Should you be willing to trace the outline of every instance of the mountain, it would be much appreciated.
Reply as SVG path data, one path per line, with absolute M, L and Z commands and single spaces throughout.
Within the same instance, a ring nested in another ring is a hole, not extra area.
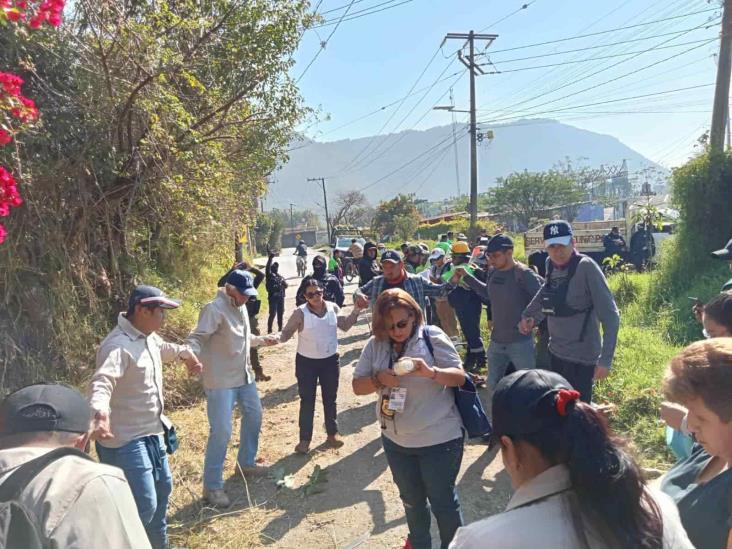
M 340 191 L 368 188 L 364 191 L 373 204 L 401 193 L 415 193 L 418 197 L 434 201 L 457 195 L 458 188 L 455 165 L 455 148 L 452 143 L 453 127 L 449 125 L 419 131 L 411 130 L 389 135 L 327 142 L 304 139 L 292 144 L 289 161 L 275 173 L 265 207 L 287 209 L 292 202 L 297 208 L 314 208 L 318 210 L 322 207 L 322 190 L 318 182 L 307 182 L 306 178 L 325 177 L 330 205 Z M 479 193 L 494 185 L 497 177 L 505 176 L 514 171 L 544 171 L 569 158 L 574 163 L 593 167 L 619 165 L 625 158 L 631 173 L 647 166 L 658 166 L 614 137 L 581 129 L 552 120 L 534 119 L 509 124 L 492 126 L 493 140 L 484 139 L 478 146 Z M 469 193 L 469 140 L 465 126 L 456 127 L 459 189 L 462 194 Z

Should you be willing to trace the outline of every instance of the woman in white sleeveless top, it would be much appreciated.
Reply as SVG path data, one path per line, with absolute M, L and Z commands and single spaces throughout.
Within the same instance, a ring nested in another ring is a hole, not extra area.
M 297 331 L 298 341 L 296 360 L 296 374 L 300 400 L 299 423 L 300 439 L 294 451 L 304 454 L 309 451 L 312 438 L 316 390 L 319 381 L 321 387 L 328 446 L 338 448 L 344 444 L 338 437 L 337 414 L 337 396 L 340 366 L 339 362 L 337 328 L 347 332 L 355 323 L 361 310 L 357 305 L 349 315 L 341 315 L 339 306 L 323 299 L 323 289 L 319 280 L 311 278 L 307 282 L 303 292 L 307 302 L 294 311 L 281 333 L 280 342 L 288 341 Z

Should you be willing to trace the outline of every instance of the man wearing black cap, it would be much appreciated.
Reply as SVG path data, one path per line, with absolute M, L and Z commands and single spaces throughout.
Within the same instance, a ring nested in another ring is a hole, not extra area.
M 7 396 L 0 406 L 0 502 L 13 499 L 32 513 L 31 517 L 48 547 L 107 548 L 150 548 L 145 530 L 139 518 L 131 491 L 123 473 L 117 468 L 97 463 L 83 453 L 89 439 L 91 410 L 86 400 L 76 389 L 61 384 L 36 384 L 21 389 Z M 20 539 L 10 538 L 7 547 L 30 547 L 27 531 L 20 531 Z M 36 469 L 37 474 L 27 473 L 30 468 Z
M 381 255 L 381 265 L 384 275 L 377 276 L 361 287 L 354 294 L 354 299 L 359 308 L 366 308 L 370 303 L 374 303 L 379 294 L 385 290 L 392 288 L 401 288 L 412 296 L 425 313 L 427 305 L 424 297 L 443 297 L 456 287 L 452 284 L 435 284 L 423 277 L 415 274 L 411 274 L 406 271 L 402 257 L 395 250 L 388 250 Z
M 548 253 L 546 282 L 522 314 L 519 330 L 522 334 L 530 334 L 534 327 L 546 317 L 549 336 L 550 368 L 564 377 L 581 393 L 582 401 L 591 402 L 593 381 L 607 376 L 611 367 L 617 339 L 620 318 L 618 309 L 604 275 L 598 266 L 591 258 L 577 253 L 571 225 L 565 220 L 554 220 L 544 227 L 544 243 Z M 603 329 L 600 335 L 600 323 Z
M 462 278 L 476 294 L 491 301 L 492 323 L 490 343 L 487 353 L 488 365 L 488 384 L 493 390 L 505 373 L 509 362 L 517 369 L 530 369 L 535 367 L 535 355 L 533 339 L 530 334 L 521 334 L 517 327 L 524 309 L 541 288 L 542 280 L 534 271 L 513 258 L 514 244 L 511 238 L 501 233 L 492 238 L 486 246 L 485 252 L 493 269 L 488 272 L 486 283 L 481 282 L 461 268 L 456 268 L 456 279 Z
M 224 490 L 223 469 L 227 450 L 232 431 L 232 414 L 234 407 L 238 406 L 242 414 L 239 450 L 237 460 L 242 472 L 249 476 L 265 476 L 268 468 L 256 464 L 256 458 L 262 418 L 262 408 L 256 385 L 249 352 L 252 346 L 273 345 L 278 342 L 277 336 L 252 336 L 245 305 L 248 300 L 257 295 L 252 275 L 248 271 L 236 270 L 230 273 L 223 288 L 219 288 L 215 299 L 203 307 L 200 313 L 197 326 L 189 335 L 186 342 L 200 357 L 203 364 L 203 382 L 207 400 L 207 414 L 210 427 L 204 464 L 203 485 L 203 498 L 213 505 L 225 507 L 231 503 Z
M 296 294 L 296 306 L 300 306 L 306 303 L 305 290 L 308 285 L 307 281 L 313 278 L 321 282 L 324 290 L 324 300 L 335 303 L 342 308 L 345 298 L 343 288 L 337 277 L 327 271 L 327 265 L 326 258 L 321 255 L 316 255 L 313 259 L 312 263 L 313 269 L 313 274 L 305 276 L 301 282 Z
M 163 435 L 172 425 L 163 414 L 164 409 L 162 364 L 180 359 L 185 362 L 192 376 L 201 372 L 201 365 L 197 357 L 188 347 L 164 341 L 156 332 L 163 326 L 166 310 L 178 308 L 179 302 L 169 298 L 158 288 L 143 285 L 135 288 L 129 299 L 127 313 L 119 313 L 117 325 L 98 347 L 96 362 L 97 368 L 90 382 L 90 401 L 94 416 L 93 435 L 100 461 L 120 468 L 124 471 L 133 493 L 140 517 L 154 548 L 167 547 L 167 529 L 166 516 L 168 501 L 172 488 L 172 478 L 168 463 Z
M 728 241 L 728 242 L 724 248 L 715 251 L 711 253 L 712 257 L 728 262 L 730 270 L 732 270 L 732 239 Z M 721 291 L 725 291 L 732 290 L 732 279 L 729 279 L 723 286 Z

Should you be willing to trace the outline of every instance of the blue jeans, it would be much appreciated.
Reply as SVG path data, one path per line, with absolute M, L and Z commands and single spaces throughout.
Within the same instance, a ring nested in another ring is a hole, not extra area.
M 207 412 L 210 429 L 205 456 L 203 482 L 206 489 L 223 489 L 223 467 L 229 442 L 232 432 L 232 414 L 234 406 L 238 404 L 242 416 L 240 431 L 240 442 L 237 460 L 241 467 L 250 467 L 255 465 L 262 415 L 261 401 L 257 392 L 256 384 L 252 382 L 235 388 L 219 389 L 206 389 Z
M 159 435 L 152 435 L 136 439 L 119 448 L 108 448 L 96 443 L 96 450 L 101 462 L 122 469 L 132 492 L 141 521 L 145 528 L 150 542 L 154 549 L 162 549 L 168 547 L 166 515 L 169 497 L 172 490 L 172 477 L 168 463 L 163 437 Z
M 409 530 L 409 539 L 414 549 L 431 549 L 430 523 L 431 525 L 430 507 L 437 521 L 442 549 L 447 549 L 458 528 L 464 524 L 455 485 L 463 455 L 464 439 L 460 438 L 437 445 L 417 448 L 402 447 L 382 435 L 383 445 L 388 464 L 404 505 L 406 518 Z
M 497 343 L 491 340 L 487 353 L 488 357 L 488 386 L 493 390 L 505 374 L 509 363 L 513 363 L 516 370 L 535 368 L 536 360 L 533 338 L 529 337 L 522 341 L 506 344 Z

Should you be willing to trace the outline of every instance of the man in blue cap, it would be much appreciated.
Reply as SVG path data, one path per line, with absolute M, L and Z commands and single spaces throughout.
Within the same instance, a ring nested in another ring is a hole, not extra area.
M 207 400 L 207 414 L 210 427 L 205 457 L 203 480 L 203 497 L 212 505 L 226 507 L 231 503 L 224 489 L 223 468 L 227 450 L 232 431 L 232 414 L 234 406 L 238 405 L 242 416 L 237 464 L 242 473 L 248 476 L 265 476 L 269 469 L 256 463 L 256 459 L 262 416 L 262 408 L 249 353 L 251 347 L 278 344 L 278 336 L 257 336 L 252 334 L 246 307 L 247 301 L 257 295 L 252 275 L 248 271 L 234 270 L 228 276 L 223 288 L 219 288 L 216 298 L 201 309 L 197 326 L 189 335 L 186 342 L 200 357 L 203 367 L 203 382 Z
M 179 307 L 179 302 L 168 297 L 159 288 L 142 285 L 135 288 L 129 299 L 127 312 L 119 314 L 116 326 L 98 347 L 96 362 L 97 368 L 90 382 L 90 402 L 94 415 L 93 436 L 96 440 L 96 450 L 101 462 L 118 467 L 125 473 L 151 544 L 154 549 L 168 547 L 166 516 L 168 501 L 172 488 L 172 478 L 166 454 L 166 445 L 163 435 L 171 426 L 164 413 L 162 364 L 180 359 L 187 364 L 191 376 L 200 373 L 201 366 L 197 357 L 188 347 L 164 341 L 157 333 L 164 323 L 166 311 Z
M 546 282 L 522 313 L 519 330 L 523 334 L 529 334 L 536 325 L 546 318 L 549 336 L 550 369 L 565 377 L 580 393 L 583 401 L 590 402 L 592 397 L 593 381 L 604 378 L 609 374 L 617 341 L 620 318 L 618 309 L 605 277 L 599 267 L 592 259 L 577 252 L 571 224 L 563 220 L 555 220 L 545 225 L 543 233 L 545 247 L 549 256 L 546 267 Z

